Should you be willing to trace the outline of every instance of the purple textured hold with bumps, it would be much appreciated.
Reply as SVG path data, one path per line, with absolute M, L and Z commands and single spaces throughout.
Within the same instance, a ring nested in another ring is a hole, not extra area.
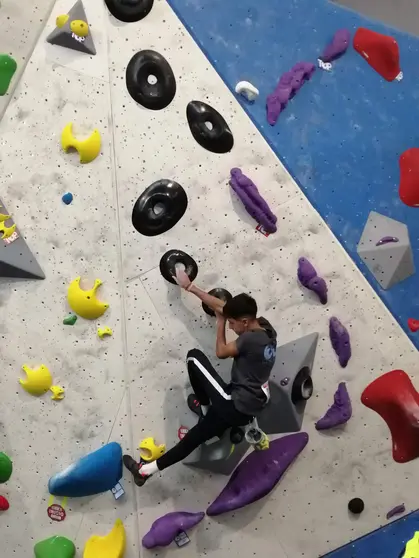
M 328 291 L 326 283 L 324 279 L 318 276 L 316 271 L 313 265 L 306 258 L 302 257 L 298 261 L 298 270 L 297 272 L 298 278 L 302 285 L 312 291 L 318 296 L 321 303 L 326 304 L 328 300 L 327 295 L 327 291 Z
M 342 367 L 345 368 L 348 362 L 351 357 L 351 350 L 350 339 L 348 331 L 336 317 L 331 317 L 329 323 L 329 333 L 332 346 L 339 359 L 339 362 Z
M 231 176 L 229 181 L 230 185 L 242 202 L 246 210 L 258 223 L 262 225 L 266 232 L 273 233 L 277 231 L 276 222 L 277 222 L 277 218 L 271 211 L 268 205 L 261 196 L 256 186 L 251 179 L 242 173 L 241 169 L 237 168 L 233 168 L 230 172 Z
M 315 65 L 308 62 L 299 62 L 289 71 L 282 75 L 273 93 L 268 95 L 266 103 L 267 111 L 267 119 L 269 124 L 274 126 L 281 112 L 285 107 L 287 103 L 310 77 L 311 77 L 315 70 Z
M 350 34 L 349 30 L 345 29 L 339 29 L 335 34 L 332 40 L 326 47 L 320 59 L 324 62 L 330 62 L 338 58 L 344 54 L 348 48 L 350 41 Z
M 339 383 L 338 388 L 334 395 L 334 402 L 323 417 L 316 422 L 315 427 L 318 430 L 326 430 L 346 423 L 352 417 L 352 407 L 350 398 L 345 382 Z
M 177 535 L 181 532 L 190 529 L 199 523 L 204 518 L 205 514 L 204 512 L 193 513 L 187 512 L 171 512 L 161 517 L 154 521 L 150 530 L 142 539 L 142 543 L 145 548 L 150 549 L 160 546 L 167 546 L 172 543 Z

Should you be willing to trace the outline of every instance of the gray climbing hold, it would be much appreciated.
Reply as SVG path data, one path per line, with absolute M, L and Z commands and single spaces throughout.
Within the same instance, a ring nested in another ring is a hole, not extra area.
M 388 289 L 414 274 L 415 270 L 412 251 L 409 238 L 408 229 L 405 224 L 385 216 L 376 212 L 372 211 L 369 216 L 357 248 L 358 254 L 383 289 Z M 397 238 L 398 242 L 379 243 L 385 238 L 391 238 Z
M 0 200 L 0 277 L 40 279 L 44 279 L 45 276 L 41 268 L 25 242 L 12 218 L 8 213 L 1 199 Z
M 89 28 L 86 36 L 81 36 L 72 31 L 77 28 L 77 23 L 82 22 L 88 23 L 82 0 L 78 0 L 68 13 L 68 18 L 61 26 L 57 26 L 53 32 L 47 37 L 47 42 L 51 44 L 60 46 L 95 56 L 96 51 L 92 36 Z
M 278 434 L 288 432 L 296 432 L 301 429 L 307 400 L 311 397 L 313 389 L 312 372 L 319 334 L 313 333 L 286 344 L 277 348 L 276 359 L 269 382 L 270 400 L 258 418 L 259 427 L 267 434 Z

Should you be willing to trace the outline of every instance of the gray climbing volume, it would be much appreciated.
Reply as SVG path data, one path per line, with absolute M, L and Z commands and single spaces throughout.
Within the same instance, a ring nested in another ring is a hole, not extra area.
M 72 30 L 70 26 L 72 21 L 79 20 L 88 23 L 82 0 L 78 0 L 68 13 L 68 18 L 62 27 L 56 27 L 54 31 L 47 37 L 47 42 L 51 44 L 60 46 L 88 54 L 95 55 L 96 51 L 92 36 L 90 31 L 90 27 L 86 37 L 77 36 Z

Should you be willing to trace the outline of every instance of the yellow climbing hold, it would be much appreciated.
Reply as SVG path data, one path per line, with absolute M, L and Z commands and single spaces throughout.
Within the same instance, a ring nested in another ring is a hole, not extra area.
M 109 306 L 109 304 L 99 301 L 96 296 L 96 292 L 100 285 L 102 285 L 102 281 L 96 278 L 93 288 L 89 290 L 82 290 L 80 286 L 80 277 L 78 277 L 70 283 L 67 296 L 68 302 L 73 312 L 86 319 L 96 319 L 103 315 Z
M 69 123 L 64 128 L 62 132 L 61 139 L 62 148 L 66 153 L 71 148 L 76 149 L 79 154 L 81 163 L 88 163 L 94 160 L 99 155 L 101 147 L 101 137 L 99 132 L 96 128 L 89 137 L 83 140 L 77 140 L 74 136 L 72 130 L 73 124 Z
M 140 456 L 144 461 L 151 462 L 156 460 L 160 457 L 166 452 L 166 448 L 165 444 L 156 445 L 155 441 L 153 437 L 149 437 L 142 440 L 137 448 L 140 450 Z
M 32 395 L 36 396 L 40 396 L 44 394 L 51 388 L 52 384 L 52 376 L 49 370 L 45 365 L 41 365 L 37 368 L 33 369 L 26 365 L 23 365 L 22 368 L 28 378 L 24 379 L 20 379 L 19 382 L 26 391 Z
M 419 558 L 419 531 L 416 531 L 411 539 L 406 543 L 405 550 L 404 555 L 403 553 L 402 558 Z
M 99 327 L 97 331 L 98 336 L 102 339 L 105 336 L 112 336 L 113 332 L 111 328 L 107 326 L 103 327 Z
M 3 239 L 3 240 L 8 238 L 15 232 L 16 228 L 16 224 L 14 224 L 9 227 L 5 224 L 5 219 L 4 221 L 0 222 L 0 229 L 1 239 Z
M 63 14 L 65 15 L 61 15 L 57 16 L 56 21 L 56 25 L 58 28 L 62 28 L 67 22 L 69 18 L 69 15 L 67 14 Z
M 83 558 L 123 558 L 125 547 L 126 538 L 124 526 L 121 520 L 117 519 L 111 532 L 107 535 L 102 537 L 94 535 L 87 542 L 84 549 Z
M 73 33 L 78 36 L 83 38 L 87 36 L 89 32 L 89 28 L 88 23 L 82 20 L 73 20 L 70 24 L 70 28 L 72 32 Z
M 51 386 L 50 390 L 53 394 L 51 397 L 51 399 L 55 401 L 59 401 L 63 399 L 64 397 L 64 390 L 61 386 L 55 385 L 56 386 Z

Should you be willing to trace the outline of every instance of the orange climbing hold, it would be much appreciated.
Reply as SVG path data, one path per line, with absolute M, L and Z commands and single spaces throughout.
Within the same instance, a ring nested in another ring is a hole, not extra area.
M 419 207 L 419 148 L 410 148 L 402 153 L 399 160 L 400 173 L 399 196 L 402 202 L 411 207 Z
M 396 462 L 404 463 L 419 457 L 419 395 L 405 371 L 401 370 L 393 370 L 381 376 L 372 382 L 366 387 L 361 396 L 361 401 L 364 405 L 378 413 L 389 426 L 392 439 L 393 457 Z
M 399 56 L 399 49 L 397 41 L 393 38 L 373 31 L 365 28 L 359 28 L 354 35 L 353 44 L 355 50 L 367 61 L 369 65 L 388 81 L 393 81 L 397 76 L 400 80 L 402 76 L 400 67 Z

